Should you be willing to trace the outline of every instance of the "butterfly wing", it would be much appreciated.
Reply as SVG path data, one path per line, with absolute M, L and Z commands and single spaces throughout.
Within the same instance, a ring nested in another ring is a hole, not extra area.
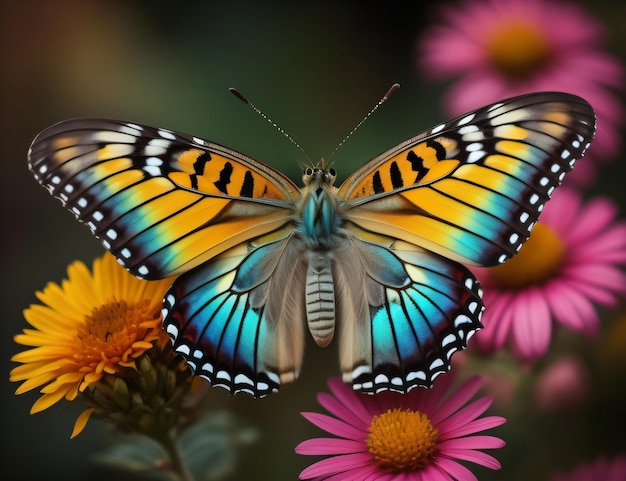
M 480 318 L 483 308 L 480 286 L 471 272 L 459 264 L 415 245 L 378 235 L 372 235 L 348 225 L 353 235 L 350 240 L 351 255 L 336 255 L 335 274 L 340 316 L 340 363 L 344 381 L 352 383 L 355 389 L 369 393 L 391 390 L 405 393 L 417 386 L 430 387 L 437 375 L 448 370 L 452 353 L 465 348 L 468 340 L 481 325 Z
M 165 295 L 164 308 L 165 329 L 175 341 L 175 349 L 186 357 L 196 374 L 208 379 L 213 386 L 221 386 L 233 393 L 242 392 L 261 397 L 296 379 L 301 368 L 304 345 L 304 282 L 306 275 L 306 265 L 301 242 L 292 242 L 293 229 L 286 228 L 228 250 L 200 266 L 178 277 Z
M 344 218 L 367 230 L 393 236 L 463 263 L 488 266 L 503 262 L 516 253 L 527 238 L 545 203 L 577 159 L 583 155 L 594 135 L 595 117 L 591 106 L 581 98 L 569 94 L 548 92 L 517 97 L 490 105 L 433 128 L 380 155 L 362 167 L 339 188 L 338 196 L 346 202 Z
M 286 177 L 266 165 L 216 144 L 186 135 L 126 122 L 98 119 L 74 119 L 57 124 L 45 130 L 35 138 L 29 152 L 29 167 L 38 181 L 99 238 L 127 269 L 137 276 L 152 279 L 175 275 L 193 268 L 236 245 L 280 227 L 287 222 L 294 199 L 299 197 L 299 188 Z

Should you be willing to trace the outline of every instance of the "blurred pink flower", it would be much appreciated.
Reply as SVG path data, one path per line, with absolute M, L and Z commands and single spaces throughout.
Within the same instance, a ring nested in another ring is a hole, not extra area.
M 599 320 L 594 304 L 612 307 L 619 296 L 626 292 L 626 275 L 621 268 L 626 264 L 626 223 L 616 220 L 617 209 L 614 203 L 605 198 L 597 198 L 584 204 L 579 194 L 570 189 L 560 188 L 547 204 L 529 239 L 515 257 L 500 266 L 489 268 L 473 268 L 484 289 L 484 301 L 486 308 L 482 318 L 484 327 L 472 341 L 474 346 L 486 351 L 494 351 L 502 347 L 507 340 L 511 341 L 514 352 L 522 359 L 534 360 L 546 353 L 551 342 L 553 321 L 591 337 L 597 333 Z
M 548 412 L 565 411 L 574 411 L 582 407 L 588 399 L 591 380 L 591 376 L 587 368 L 580 359 L 572 356 L 566 356 L 552 363 L 540 373 L 533 387 L 533 395 L 535 403 L 539 409 Z
M 624 481 L 626 478 L 626 455 L 620 455 L 609 461 L 606 457 L 599 457 L 593 463 L 581 466 L 577 468 L 570 474 L 559 474 L 551 478 L 550 481 Z
M 588 185 L 594 180 L 596 162 L 610 160 L 619 152 L 621 145 L 620 127 L 624 117 L 624 110 L 616 93 L 624 88 L 625 72 L 620 61 L 603 50 L 605 42 L 604 28 L 577 3 L 552 0 L 465 0 L 441 5 L 434 26 L 425 31 L 418 43 L 419 70 L 423 75 L 441 79 L 459 77 L 446 96 L 445 104 L 448 115 L 457 115 L 498 100 L 520 94 L 541 91 L 564 91 L 584 97 L 595 108 L 598 119 L 598 128 L 596 138 L 588 152 L 568 179 L 580 185 Z
M 475 434 L 505 423 L 505 418 L 493 416 L 479 418 L 491 405 L 492 397 L 483 397 L 468 403 L 481 387 L 480 377 L 472 377 L 444 399 L 454 377 L 449 375 L 438 378 L 432 389 L 415 389 L 404 395 L 387 391 L 371 396 L 355 392 L 338 378 L 333 378 L 328 382 L 332 394 L 320 393 L 317 400 L 333 416 L 317 413 L 301 413 L 307 420 L 336 437 L 308 439 L 296 447 L 296 453 L 307 455 L 325 455 L 330 457 L 313 464 L 301 472 L 300 479 L 333 480 L 371 479 L 393 481 L 405 480 L 428 481 L 476 480 L 475 474 L 457 461 L 468 461 L 493 469 L 500 469 L 500 462 L 480 450 L 504 447 L 504 442 L 497 437 Z

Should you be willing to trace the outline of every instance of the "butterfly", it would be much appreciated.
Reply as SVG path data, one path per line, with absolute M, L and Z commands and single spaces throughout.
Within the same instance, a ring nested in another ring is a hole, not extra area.
M 77 119 L 60 122 L 37 135 L 28 154 L 29 167 L 37 181 L 83 222 L 128 271 L 146 280 L 176 276 L 163 301 L 163 323 L 177 352 L 184 356 L 194 372 L 216 386 L 261 397 L 295 380 L 301 371 L 307 327 L 318 346 L 327 346 L 337 333 L 343 380 L 366 394 L 387 390 L 406 392 L 417 386 L 430 387 L 436 376 L 449 369 L 452 353 L 465 348 L 470 337 L 481 327 L 481 286 L 466 265 L 491 266 L 504 262 L 522 247 L 548 198 L 592 141 L 596 120 L 591 106 L 581 98 L 566 93 L 549 92 L 525 95 L 501 101 L 440 124 L 371 159 L 336 188 L 336 171 L 324 162 L 303 169 L 303 188 L 272 167 L 223 146 L 196 137 L 128 122 L 99 119 Z

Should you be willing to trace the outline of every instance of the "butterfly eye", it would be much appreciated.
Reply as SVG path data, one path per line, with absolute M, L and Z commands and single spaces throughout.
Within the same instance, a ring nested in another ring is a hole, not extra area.
M 309 185 L 314 175 L 314 169 L 310 167 L 308 167 L 303 170 L 302 180 L 304 185 Z
M 336 170 L 332 168 L 330 168 L 326 173 L 325 177 L 328 183 L 331 185 L 333 184 L 336 178 L 337 174 Z

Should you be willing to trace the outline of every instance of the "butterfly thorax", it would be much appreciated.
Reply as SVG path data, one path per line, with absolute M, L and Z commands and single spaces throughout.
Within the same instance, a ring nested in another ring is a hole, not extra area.
M 300 224 L 298 230 L 304 243 L 309 250 L 316 251 L 327 251 L 332 249 L 334 236 L 337 232 L 341 223 L 337 213 L 336 203 L 333 184 L 336 177 L 334 169 L 327 170 L 319 168 L 308 168 L 304 170 L 303 179 L 305 186 L 300 207 Z
M 306 249 L 308 261 L 305 287 L 307 321 L 311 334 L 319 346 L 327 346 L 334 336 L 335 322 L 335 304 L 334 283 L 332 269 L 333 247 L 337 241 L 337 235 L 341 226 L 341 220 L 337 213 L 335 189 L 333 185 L 336 175 L 334 169 L 314 168 L 308 168 L 304 170 L 303 179 L 305 186 L 300 207 L 300 218 L 298 234 Z

